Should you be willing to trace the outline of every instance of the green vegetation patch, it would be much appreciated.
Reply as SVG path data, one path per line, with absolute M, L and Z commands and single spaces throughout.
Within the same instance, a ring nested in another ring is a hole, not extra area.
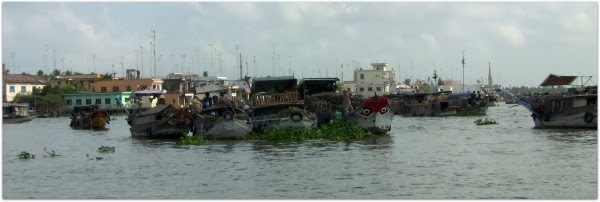
M 477 125 L 483 125 L 498 124 L 496 121 L 497 120 L 491 119 L 486 118 L 484 119 L 478 119 L 475 121 L 473 122 Z
M 202 135 L 197 135 L 187 136 L 188 134 L 188 132 L 186 132 L 180 137 L 181 141 L 181 144 L 186 145 L 200 145 L 206 142 L 204 139 Z
M 18 156 L 19 159 L 35 159 L 35 155 L 33 155 L 25 151 L 21 152 Z
M 98 152 L 103 153 L 108 153 L 110 152 L 114 153 L 115 151 L 115 147 L 106 146 L 102 146 L 98 148 Z
M 324 124 L 313 130 L 309 130 L 304 128 L 270 128 L 266 129 L 262 132 L 258 133 L 254 132 L 248 136 L 251 139 L 278 141 L 300 141 L 310 139 L 323 139 L 337 141 L 361 139 L 362 138 L 373 136 L 374 134 L 367 130 L 360 128 L 353 124 L 342 120 L 334 120 L 332 123 Z
M 44 155 L 44 157 L 53 157 L 62 156 L 58 154 L 55 154 L 57 153 L 53 150 L 50 152 L 49 152 L 45 149 L 47 148 L 42 149 L 48 154 L 48 156 Z

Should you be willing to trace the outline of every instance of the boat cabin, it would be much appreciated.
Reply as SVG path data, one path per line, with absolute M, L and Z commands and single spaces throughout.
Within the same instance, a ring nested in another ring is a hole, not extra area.
M 29 106 L 28 104 L 10 103 L 3 103 L 3 118 L 25 117 L 30 115 L 28 110 Z
M 316 94 L 326 92 L 336 92 L 337 88 L 337 85 L 336 85 L 339 80 L 338 78 L 305 78 L 300 81 L 300 82 L 298 86 L 298 92 L 300 96 L 300 99 L 305 99 L 305 96 L 308 95 Z
M 254 107 L 274 104 L 295 103 L 300 102 L 300 98 L 297 89 L 297 79 L 292 76 L 285 76 L 283 77 L 271 77 L 255 78 L 252 82 L 251 90 L 252 94 L 253 103 Z

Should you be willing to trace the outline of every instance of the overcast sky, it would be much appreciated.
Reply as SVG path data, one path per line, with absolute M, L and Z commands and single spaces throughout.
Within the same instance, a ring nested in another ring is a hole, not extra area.
M 118 77 L 123 75 L 122 56 L 125 69 L 136 68 L 142 70 L 144 77 L 154 75 L 151 44 L 153 35 L 151 30 L 155 30 L 157 68 L 156 75 L 163 76 L 171 72 L 200 73 L 207 70 L 211 76 L 226 76 L 230 78 L 239 78 L 238 52 L 242 54 L 244 75 L 248 69 L 249 76 L 288 75 L 292 72 L 297 78 L 310 77 L 341 77 L 343 71 L 345 80 L 352 80 L 352 67 L 371 68 L 371 62 L 384 62 L 397 69 L 397 77 L 401 82 L 405 79 L 428 79 L 435 69 L 442 79 L 462 80 L 462 64 L 463 50 L 465 57 L 465 83 L 474 84 L 481 79 L 487 83 L 489 61 L 491 63 L 494 82 L 507 86 L 538 86 L 549 73 L 564 75 L 593 75 L 597 84 L 598 66 L 598 2 L 561 3 L 557 2 L 372 2 L 181 2 L 173 3 L 141 2 L 125 3 L 117 2 L 99 3 L 77 2 L 2 2 L 2 60 L 12 73 L 23 72 L 35 73 L 39 70 L 54 69 L 101 73 L 116 72 Z M 274 71 L 273 59 L 274 51 L 278 62 Z M 221 69 L 218 60 L 219 54 L 224 61 Z

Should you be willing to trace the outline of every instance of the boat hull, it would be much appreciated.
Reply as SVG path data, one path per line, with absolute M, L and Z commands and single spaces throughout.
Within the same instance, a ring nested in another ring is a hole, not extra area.
M 155 122 L 137 125 L 133 125 L 130 130 L 132 137 L 136 137 L 157 138 L 172 139 L 179 138 L 190 131 L 189 125 L 183 123 L 179 123 L 172 126 L 168 121 L 161 122 L 163 121 Z
M 2 120 L 3 124 L 14 124 L 26 122 L 33 120 L 36 117 L 30 116 L 26 117 L 10 118 L 3 118 Z
M 221 119 L 211 127 L 206 130 L 202 135 L 204 139 L 214 140 L 218 140 L 237 139 L 245 137 L 252 131 L 252 125 L 248 124 L 245 120 L 234 119 L 229 120 Z
M 376 134 L 384 134 L 391 130 L 391 125 L 394 114 L 387 98 L 380 97 L 378 98 L 372 98 L 368 99 L 354 112 L 344 118 L 345 121 L 355 123 L 358 127 L 366 129 Z
M 70 126 L 73 129 L 92 129 L 96 130 L 105 129 L 107 123 L 109 123 L 110 119 L 108 116 L 104 115 L 92 115 L 94 116 L 76 117 L 71 117 L 71 121 Z
M 548 117 L 550 118 L 545 118 L 542 116 L 537 116 L 533 115 L 533 120 L 535 125 L 534 128 L 574 128 L 593 129 L 597 129 L 597 109 L 592 110 L 567 113 L 558 114 Z M 586 116 L 586 113 L 592 114 Z

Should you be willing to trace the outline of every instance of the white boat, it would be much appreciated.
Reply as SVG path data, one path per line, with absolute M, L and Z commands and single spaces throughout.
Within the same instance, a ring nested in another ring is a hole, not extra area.
M 345 121 L 354 123 L 358 126 L 362 128 L 367 129 L 376 134 L 384 134 L 391 130 L 391 125 L 394 114 L 387 98 L 378 96 L 374 96 L 363 101 L 358 109 L 343 118 Z

